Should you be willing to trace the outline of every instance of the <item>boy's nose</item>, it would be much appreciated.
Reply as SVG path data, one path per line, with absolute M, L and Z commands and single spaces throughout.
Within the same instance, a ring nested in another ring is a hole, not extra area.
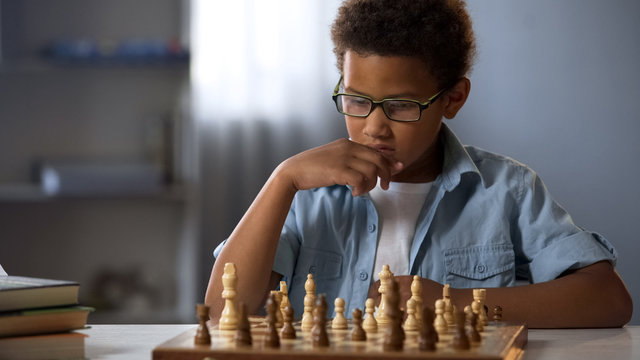
M 389 122 L 392 121 L 388 119 L 381 106 L 377 106 L 365 119 L 365 126 L 363 130 L 365 134 L 371 137 L 376 138 L 385 137 L 390 134 Z

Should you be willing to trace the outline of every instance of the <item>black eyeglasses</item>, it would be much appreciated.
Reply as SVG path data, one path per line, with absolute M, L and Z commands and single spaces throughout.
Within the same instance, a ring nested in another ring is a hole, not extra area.
M 334 90 L 332 97 L 336 105 L 337 111 L 345 115 L 357 117 L 367 117 L 377 106 L 381 106 L 385 114 L 390 120 L 402 122 L 414 122 L 419 120 L 421 116 L 421 112 L 426 109 L 445 91 L 441 90 L 430 98 L 425 102 L 409 99 L 384 99 L 377 101 L 367 96 L 343 93 L 339 92 L 340 87 L 343 77 L 341 76 Z

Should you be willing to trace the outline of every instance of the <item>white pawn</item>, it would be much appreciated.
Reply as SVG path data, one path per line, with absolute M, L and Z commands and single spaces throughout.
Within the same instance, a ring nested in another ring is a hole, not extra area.
M 418 328 L 421 328 L 422 324 L 422 313 L 423 309 L 422 292 L 422 284 L 420 280 L 420 277 L 416 275 L 413 279 L 411 286 L 411 292 L 412 294 L 411 299 L 413 299 L 415 303 L 416 312 L 415 313 L 416 321 L 417 319 Z
M 287 286 L 285 281 L 280 281 L 280 291 L 282 294 L 282 300 L 280 306 L 280 310 L 284 319 L 286 314 L 285 310 L 287 306 L 290 306 L 290 302 L 288 296 L 288 291 Z
M 450 285 L 446 284 L 443 288 L 443 299 L 445 304 L 444 317 L 449 327 L 455 327 L 456 325 L 454 314 L 454 307 L 451 300 L 450 293 Z
M 478 332 L 483 332 L 484 330 L 484 326 L 483 322 L 479 320 L 480 318 L 480 313 L 484 312 L 484 309 L 481 308 L 481 305 L 479 301 L 473 301 L 471 305 L 471 308 L 474 314 L 478 315 L 478 320 L 476 324 L 476 328 Z
M 305 288 L 306 294 L 304 298 L 304 309 L 303 316 L 301 322 L 301 330 L 305 332 L 310 331 L 314 324 L 314 320 L 313 311 L 315 304 L 315 294 L 316 286 L 312 274 L 308 274 L 307 279 L 305 283 Z
M 474 299 L 475 301 L 477 295 L 477 299 L 480 303 L 480 307 L 482 311 L 480 313 L 478 319 L 479 323 L 480 321 L 482 322 L 484 326 L 488 326 L 488 317 L 485 310 L 486 296 L 486 289 L 474 289 L 473 294 L 474 292 Z
M 471 305 L 468 305 L 464 307 L 464 313 L 466 318 L 468 316 L 465 314 L 471 313 L 475 313 L 473 310 Z M 476 327 L 475 325 L 476 331 L 480 332 L 481 330 L 479 329 L 483 329 L 482 325 L 478 323 L 477 319 L 476 322 Z
M 441 337 L 446 334 L 447 334 L 448 330 L 448 326 L 446 321 L 444 317 L 444 311 L 445 305 L 443 299 L 438 299 L 435 303 L 435 312 L 436 316 L 434 322 L 434 326 L 439 336 Z
M 225 301 L 225 305 L 219 322 L 219 329 L 224 330 L 236 330 L 238 321 L 238 315 L 235 306 L 235 302 L 237 281 L 236 268 L 234 263 L 225 263 L 224 269 L 224 273 L 222 277 L 223 288 L 222 297 Z
M 380 282 L 380 286 L 378 290 L 381 295 L 381 299 L 376 316 L 376 319 L 379 326 L 384 327 L 390 323 L 389 317 L 385 314 L 386 306 L 387 292 L 390 287 L 390 284 L 393 278 L 393 274 L 390 270 L 389 265 L 384 264 L 382 270 L 379 274 Z
M 335 316 L 331 323 L 332 329 L 337 330 L 344 330 L 348 329 L 348 325 L 347 320 L 344 315 L 345 307 L 345 300 L 339 297 L 334 300 L 335 312 Z
M 378 328 L 377 326 L 377 322 L 374 316 L 375 308 L 375 304 L 373 298 L 367 298 L 365 305 L 365 317 L 362 325 L 364 330 L 368 334 L 372 333 L 376 333 Z
M 411 299 L 407 300 L 406 306 L 407 312 L 407 317 L 404 323 L 404 330 L 407 331 L 415 331 L 419 330 L 418 323 L 415 315 L 416 313 L 416 303 L 413 299 L 409 298 Z
M 273 290 L 269 293 L 274 295 L 274 299 L 276 300 L 276 325 L 275 323 L 276 328 L 282 328 L 282 327 L 284 323 L 284 315 L 281 310 L 281 305 L 283 296 L 281 291 Z

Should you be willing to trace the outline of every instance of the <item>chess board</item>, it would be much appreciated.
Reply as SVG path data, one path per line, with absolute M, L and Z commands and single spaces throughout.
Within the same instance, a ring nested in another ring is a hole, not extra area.
M 367 342 L 355 342 L 350 340 L 350 330 L 331 330 L 329 321 L 328 330 L 330 344 L 329 348 L 313 348 L 310 333 L 302 333 L 299 322 L 295 324 L 298 338 L 294 340 L 280 339 L 280 348 L 266 348 L 261 344 L 267 327 L 263 317 L 250 317 L 253 345 L 250 347 L 236 347 L 233 340 L 236 331 L 224 331 L 211 326 L 211 345 L 194 345 L 194 338 L 197 326 L 154 348 L 152 358 L 155 360 L 166 359 L 174 360 L 203 359 L 207 357 L 218 360 L 237 359 L 297 360 L 302 359 L 333 359 L 337 360 L 344 359 L 356 360 L 361 359 L 405 359 L 422 358 L 426 359 L 483 360 L 516 360 L 522 357 L 527 340 L 527 327 L 523 325 L 512 325 L 500 323 L 491 323 L 482 334 L 482 343 L 473 345 L 470 350 L 456 350 L 451 347 L 453 327 L 448 334 L 440 337 L 436 351 L 432 352 L 420 351 L 417 345 L 418 332 L 407 332 L 403 350 L 396 352 L 385 352 L 382 348 L 382 328 L 376 334 L 367 334 Z

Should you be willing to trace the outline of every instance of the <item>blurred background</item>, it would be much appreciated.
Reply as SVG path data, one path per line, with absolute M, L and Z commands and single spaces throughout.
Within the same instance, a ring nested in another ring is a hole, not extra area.
M 347 135 L 343 122 L 329 96 L 338 77 L 328 31 L 340 1 L 314 0 L 301 1 L 113 0 L 0 0 L 0 263 L 9 274 L 75 280 L 81 283 L 80 302 L 99 309 L 88 318 L 90 323 L 142 323 L 195 322 L 194 305 L 202 301 L 213 260 L 212 249 L 229 234 L 275 166 L 290 155 Z M 633 0 L 582 0 L 519 2 L 504 0 L 469 1 L 477 38 L 478 56 L 471 77 L 471 97 L 457 118 L 448 122 L 463 142 L 508 155 L 533 167 L 579 226 L 604 234 L 620 252 L 617 267 L 636 301 L 633 324 L 640 324 L 640 268 L 634 264 L 640 253 L 635 226 L 640 223 L 638 179 L 640 175 L 640 73 L 637 69 L 640 3 Z

